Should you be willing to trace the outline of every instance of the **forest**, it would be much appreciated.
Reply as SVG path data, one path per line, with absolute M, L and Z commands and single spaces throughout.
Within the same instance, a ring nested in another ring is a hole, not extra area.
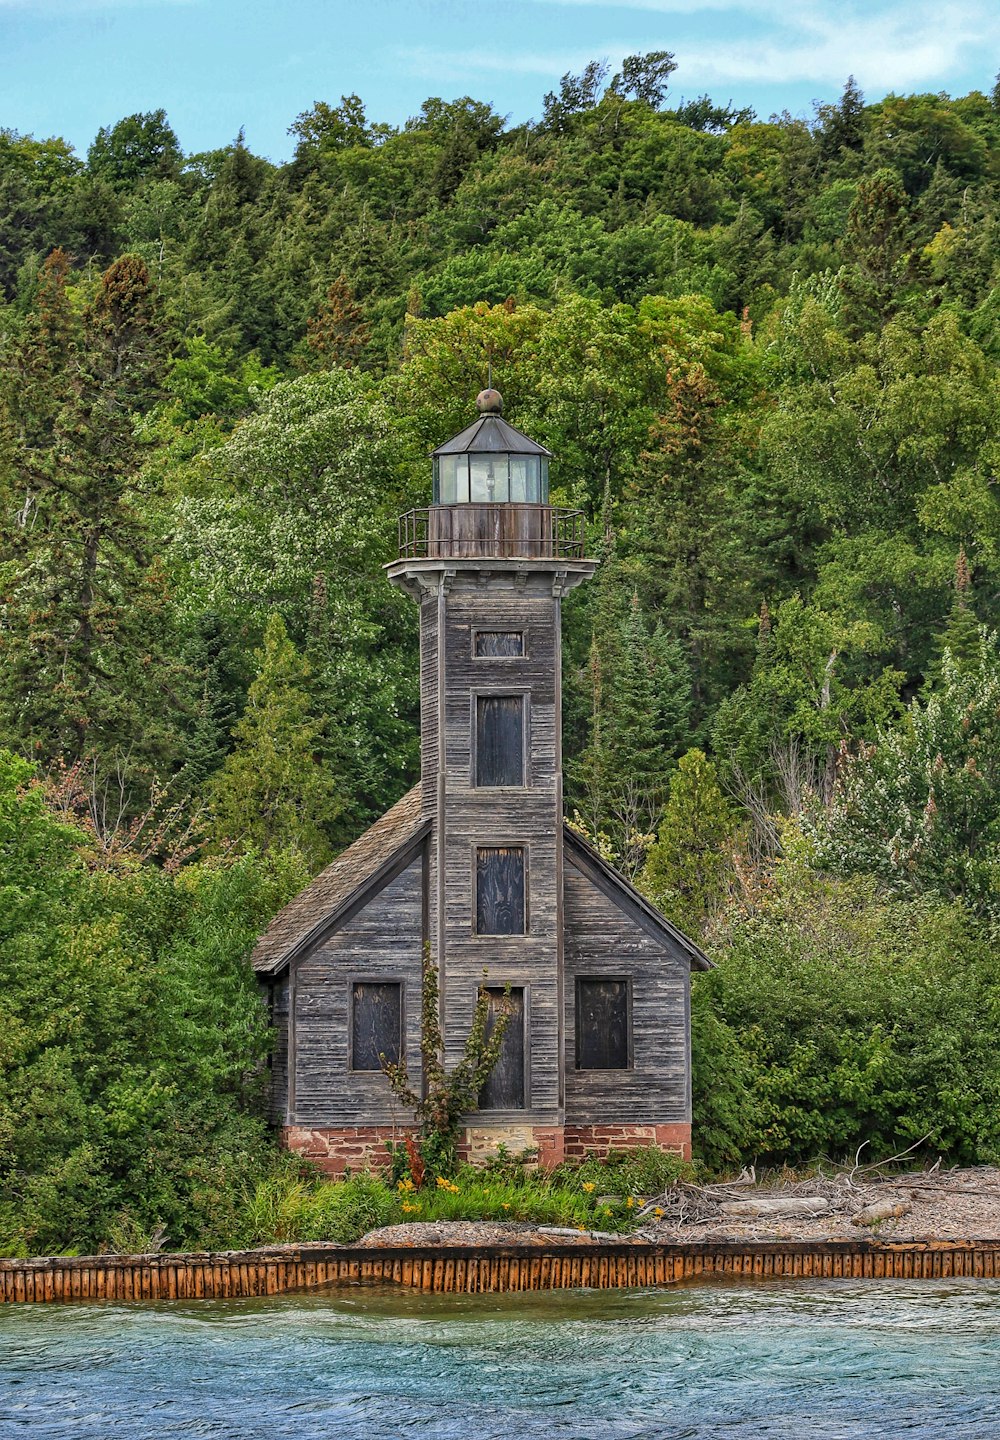
M 432 98 L 400 129 L 371 120 L 357 94 L 319 103 L 290 122 L 294 158 L 274 165 L 243 143 L 188 156 L 161 109 L 109 122 L 82 156 L 61 139 L 0 130 L 0 1242 L 0 1251 L 121 1243 L 166 1226 L 174 1243 L 228 1237 L 242 1196 L 276 1161 L 259 1110 L 269 1031 L 244 958 L 271 913 L 413 784 L 418 768 L 416 610 L 383 579 L 401 511 L 430 501 L 429 449 L 466 425 L 489 372 L 510 421 L 552 450 L 553 503 L 582 509 L 599 574 L 565 605 L 565 752 L 569 818 L 718 962 L 694 993 L 696 1150 L 709 1168 L 921 1147 L 957 1161 L 1000 1160 L 1000 648 L 1000 83 L 992 93 L 892 95 L 870 104 L 852 80 L 808 117 L 760 116 L 704 97 L 676 104 L 668 51 L 565 75 L 531 123 L 512 125 L 485 100 Z

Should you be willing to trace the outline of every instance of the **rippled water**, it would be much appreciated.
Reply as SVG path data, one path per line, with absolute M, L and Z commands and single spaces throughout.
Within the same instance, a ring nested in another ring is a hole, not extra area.
M 420 1297 L 358 1289 L 322 1297 L 164 1305 L 12 1306 L 0 1311 L 0 1437 L 261 1437 L 386 1440 L 398 1436 L 616 1440 L 751 1437 L 978 1437 L 1000 1440 L 1000 1283 L 801 1282 L 777 1284 L 709 1284 L 670 1290 L 483 1297 Z

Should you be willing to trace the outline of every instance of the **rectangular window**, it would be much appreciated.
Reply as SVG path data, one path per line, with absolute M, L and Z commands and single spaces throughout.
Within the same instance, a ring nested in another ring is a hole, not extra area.
M 486 847 L 477 849 L 476 884 L 476 932 L 480 935 L 517 935 L 525 933 L 525 871 L 524 850 L 519 847 Z
M 380 1055 L 390 1063 L 398 1063 L 401 1052 L 402 988 L 400 983 L 359 981 L 352 984 L 352 1029 L 351 1068 L 356 1071 L 379 1071 L 381 1067 Z
M 522 786 L 524 782 L 524 723 L 525 701 L 523 695 L 511 696 L 478 696 L 476 702 L 476 784 L 481 787 Z
M 576 983 L 576 1064 L 578 1069 L 593 1070 L 628 1069 L 630 1062 L 630 981 L 625 978 L 579 978 Z
M 499 1056 L 494 1068 L 480 1093 L 479 1106 L 481 1110 L 523 1109 L 525 1105 L 525 1022 L 524 989 L 512 988 L 507 1000 L 511 1012 L 504 1033 Z M 486 1033 L 488 1038 L 492 1032 L 504 1002 L 504 992 L 502 988 L 487 987 L 489 1010 Z
M 475 632 L 474 654 L 478 658 L 497 658 L 520 657 L 524 655 L 524 634 L 519 631 L 483 631 Z

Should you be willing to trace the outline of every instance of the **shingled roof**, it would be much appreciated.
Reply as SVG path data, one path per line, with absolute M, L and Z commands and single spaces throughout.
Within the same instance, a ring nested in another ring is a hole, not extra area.
M 294 956 L 336 923 L 355 901 L 383 877 L 388 878 L 396 860 L 429 831 L 431 822 L 422 816 L 420 787 L 416 786 L 344 851 L 276 915 L 252 952 L 251 963 L 256 971 L 267 976 L 277 974 Z

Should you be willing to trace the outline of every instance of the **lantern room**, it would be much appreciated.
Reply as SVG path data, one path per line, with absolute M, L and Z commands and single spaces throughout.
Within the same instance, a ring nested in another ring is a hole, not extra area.
M 486 388 L 477 398 L 478 419 L 433 452 L 434 472 L 434 505 L 475 504 L 547 504 L 549 499 L 548 464 L 552 453 L 502 420 L 502 399 L 498 391 Z

